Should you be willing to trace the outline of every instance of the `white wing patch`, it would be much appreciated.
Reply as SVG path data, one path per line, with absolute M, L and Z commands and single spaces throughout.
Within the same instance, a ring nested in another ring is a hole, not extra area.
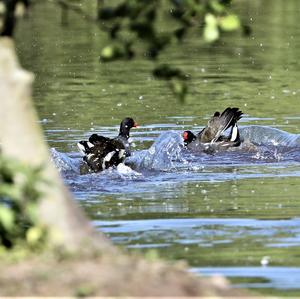
M 122 148 L 119 152 L 119 159 L 121 159 L 125 157 L 125 150 L 123 149 Z
M 88 141 L 87 144 L 89 148 L 90 148 L 94 147 L 94 143 L 93 145 L 92 143 Z
M 81 154 L 86 155 L 86 151 L 84 145 L 82 145 L 82 144 L 78 142 L 77 145 Z
M 235 124 L 232 130 L 232 134 L 230 140 L 231 141 L 236 141 L 238 134 L 238 129 L 237 124 Z
M 109 152 L 104 158 L 102 164 L 102 169 L 105 169 L 106 167 L 105 162 L 109 162 L 116 152 L 117 151 L 111 151 L 113 152 Z

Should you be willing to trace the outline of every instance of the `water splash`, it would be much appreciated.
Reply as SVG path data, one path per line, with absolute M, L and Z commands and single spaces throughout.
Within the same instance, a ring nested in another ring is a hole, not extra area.
M 132 178 L 130 179 L 141 178 L 143 176 L 142 174 L 136 171 L 135 171 L 129 167 L 122 163 L 118 165 L 116 169 L 121 178 L 127 179 Z
M 296 146 L 300 146 L 300 134 L 294 134 L 283 131 L 275 128 L 264 126 L 252 125 L 254 126 L 248 126 L 240 128 L 240 132 L 241 136 L 244 140 L 248 140 L 253 143 L 259 145 L 264 145 L 285 146 L 292 147 Z
M 58 170 L 62 173 L 73 173 L 79 174 L 79 171 L 80 159 L 72 158 L 67 155 L 67 154 L 59 152 L 54 148 L 52 148 L 50 149 L 51 159 L 52 161 Z
M 155 170 L 166 171 L 171 169 L 175 167 L 175 161 L 183 161 L 182 155 L 181 155 L 183 147 L 183 142 L 182 138 L 179 133 L 172 131 L 168 131 L 170 132 L 165 132 L 160 135 L 149 149 L 133 153 L 133 155 L 126 160 L 126 164 L 131 166 L 132 168 L 140 170 L 142 169 L 151 170 Z
M 202 153 L 195 153 L 184 149 L 182 138 L 178 132 L 172 131 L 168 131 L 163 133 L 159 136 L 148 150 L 134 151 L 132 156 L 126 159 L 126 165 L 121 165 L 116 169 L 105 171 L 101 174 L 112 179 L 132 179 L 141 177 L 140 173 L 149 170 L 168 172 L 188 171 L 192 172 L 200 170 L 210 165 L 226 165 L 230 164 L 241 165 L 245 163 L 274 162 L 296 162 L 300 161 L 300 138 L 299 134 L 293 134 L 273 128 L 262 126 L 248 126 L 241 128 L 241 133 L 242 137 L 245 141 L 241 147 L 229 149 L 228 151 L 216 153 L 213 155 Z M 68 176 L 79 175 L 79 166 L 82 160 L 78 156 L 59 152 L 52 147 L 51 152 L 52 160 L 60 172 Z M 246 146 L 250 144 L 253 146 Z

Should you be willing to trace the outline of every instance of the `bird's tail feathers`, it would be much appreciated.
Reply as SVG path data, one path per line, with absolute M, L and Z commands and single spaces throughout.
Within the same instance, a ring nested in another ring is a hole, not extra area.
M 220 127 L 218 131 L 215 136 L 211 142 L 216 142 L 219 138 L 228 128 L 232 127 L 232 133 L 237 134 L 238 132 L 237 126 L 235 130 L 233 130 L 236 124 L 241 118 L 243 114 L 242 111 L 239 110 L 239 108 L 233 108 L 229 107 L 225 109 L 219 117 L 220 117 Z

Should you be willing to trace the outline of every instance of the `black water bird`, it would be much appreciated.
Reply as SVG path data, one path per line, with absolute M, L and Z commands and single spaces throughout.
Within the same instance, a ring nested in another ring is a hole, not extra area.
M 240 146 L 241 142 L 239 130 L 237 124 L 238 120 L 240 120 L 243 114 L 238 108 L 234 108 L 228 107 L 221 113 L 217 111 L 213 115 L 208 122 L 207 126 L 196 135 L 190 131 L 184 131 L 183 136 L 185 146 L 191 149 L 195 149 L 202 150 L 208 149 L 214 151 L 227 148 Z M 224 136 L 224 132 L 231 127 L 231 130 L 228 136 Z
M 95 134 L 93 134 L 90 136 L 88 141 L 81 141 L 77 143 L 79 149 L 84 156 L 83 157 L 84 162 L 81 166 L 80 172 L 82 173 L 94 172 L 98 172 L 113 166 L 117 166 L 118 164 L 122 163 L 127 156 L 130 156 L 130 146 L 128 141 L 131 128 L 137 127 L 137 123 L 131 118 L 125 118 L 120 125 L 119 135 L 115 138 L 111 139 L 106 137 Z

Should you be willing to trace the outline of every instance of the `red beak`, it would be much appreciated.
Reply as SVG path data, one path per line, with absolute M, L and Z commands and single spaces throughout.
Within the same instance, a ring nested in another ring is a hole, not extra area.
M 138 123 L 134 122 L 134 123 L 133 127 L 136 128 L 140 127 L 139 126 Z
M 188 134 L 189 133 L 185 132 L 183 134 L 183 139 L 186 140 L 188 139 Z

